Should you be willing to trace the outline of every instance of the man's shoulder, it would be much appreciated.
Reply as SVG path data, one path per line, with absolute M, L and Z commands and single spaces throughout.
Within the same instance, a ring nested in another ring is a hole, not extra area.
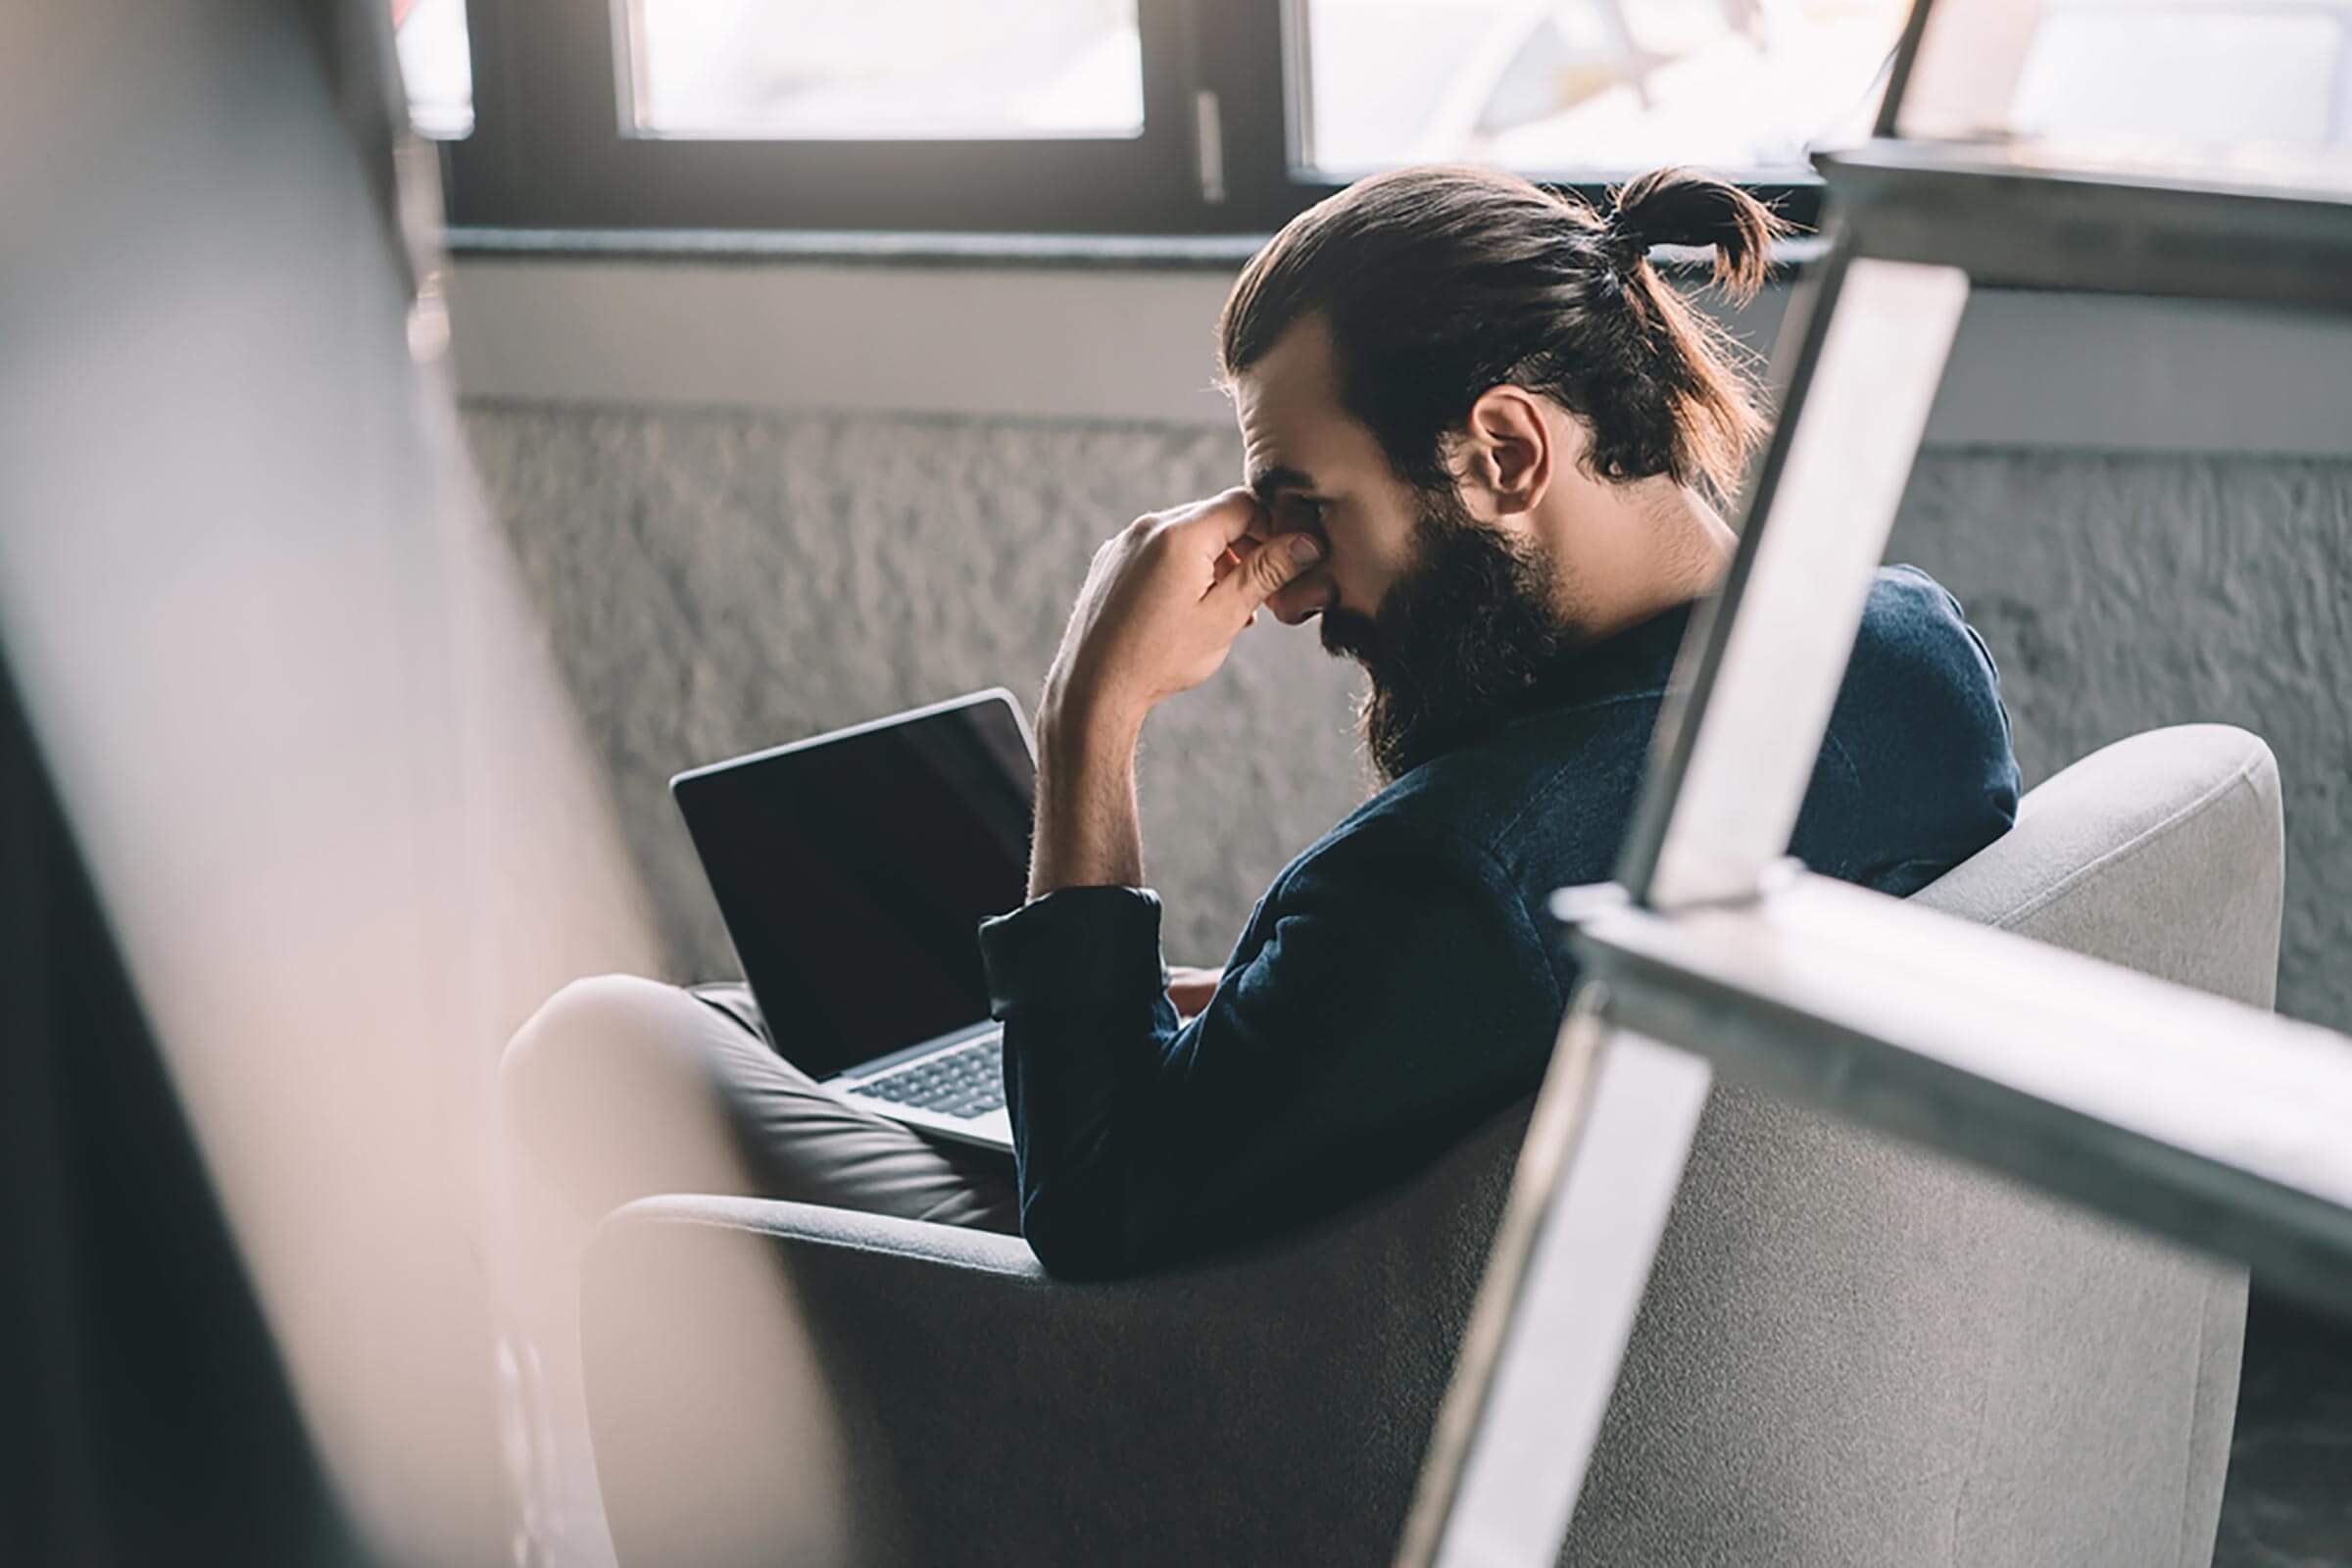
M 1868 592 L 1849 668 L 1849 679 L 1937 680 L 1989 688 L 1997 680 L 1990 654 L 1968 622 L 1961 603 L 1929 573 L 1911 564 L 1894 564 L 1880 568 Z
M 1850 747 L 1859 735 L 1934 737 L 1945 745 L 1964 744 L 2007 754 L 2008 722 L 1999 696 L 1997 668 L 1989 651 L 1951 593 L 1927 573 L 1908 564 L 1884 567 L 1871 587 L 1831 727 L 1832 737 Z
M 1436 858 L 1476 863 L 1480 874 L 1537 889 L 1611 876 L 1646 774 L 1663 689 L 1645 685 L 1526 715 L 1489 737 L 1433 760 L 1365 801 L 1292 862 L 1285 880 L 1312 867 Z M 1851 766 L 1862 789 L 1909 806 L 1897 815 L 1962 815 L 1995 832 L 2016 796 L 2015 770 L 1992 661 L 1953 596 L 1924 570 L 1897 564 L 1881 570 L 1871 588 L 1830 730 L 1840 767 Z M 1871 830 L 1907 838 L 1874 819 Z
M 1993 659 L 1954 597 L 1927 573 L 1907 565 L 1883 568 L 1870 592 L 1847 670 L 1830 723 L 1824 759 L 1832 793 L 1809 803 L 1797 830 L 1797 853 L 1814 866 L 1901 895 L 1984 847 L 2013 822 L 2020 783 Z
M 1485 870 L 1512 882 L 1531 860 L 1552 866 L 1605 868 L 1612 863 L 1641 782 L 1662 693 L 1644 691 L 1527 715 L 1494 734 L 1432 760 L 1369 798 L 1316 842 L 1293 866 L 1318 857 L 1416 856 L 1477 861 Z

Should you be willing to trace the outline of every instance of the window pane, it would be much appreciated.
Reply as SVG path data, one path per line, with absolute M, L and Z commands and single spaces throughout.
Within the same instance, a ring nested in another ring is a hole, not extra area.
M 968 139 L 1134 136 L 1143 125 L 1142 68 L 1135 0 L 620 0 L 629 25 L 636 129 L 662 136 L 821 139 Z
M 2209 7 L 2098 4 L 2047 8 L 2027 54 L 2010 122 L 2016 132 L 2036 136 L 2127 137 L 2153 134 L 2193 144 L 2326 141 L 2333 115 L 2336 77 L 2346 39 L 2346 17 L 2314 7 L 2234 14 Z
M 1472 161 L 1542 174 L 1623 175 L 1672 162 L 1750 174 L 1799 170 L 1811 145 L 1866 131 L 1883 74 L 1901 30 L 1908 0 L 1300 0 L 1308 54 L 1304 162 L 1317 172 L 1342 177 L 1418 161 Z
M 2046 162 L 2270 173 L 2338 183 L 2352 180 L 2352 0 L 1950 0 L 1933 14 L 1902 117 L 1906 134 L 1962 139 L 2024 140 Z
M 419 134 L 440 139 L 458 139 L 470 134 L 473 122 L 472 90 L 466 0 L 391 0 L 397 55 L 407 94 L 411 122 Z

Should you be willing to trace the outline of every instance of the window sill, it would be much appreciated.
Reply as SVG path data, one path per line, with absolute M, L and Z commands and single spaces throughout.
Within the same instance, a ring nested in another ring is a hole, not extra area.
M 1150 236 L 800 230 L 536 229 L 452 225 L 447 231 L 448 250 L 459 258 L 749 264 L 865 265 L 910 268 L 996 268 L 1235 271 L 1264 243 L 1265 235 Z
M 1270 236 L 1264 234 L 1182 235 L 1004 234 L 911 231 L 646 229 L 561 229 L 451 226 L 445 236 L 452 255 L 469 259 L 666 262 L 706 265 L 858 265 L 906 268 L 1206 271 L 1230 274 L 1240 269 Z M 1780 281 L 1826 253 L 1827 241 L 1809 235 L 1779 242 L 1772 251 L 1773 275 Z M 1677 278 L 1703 275 L 1709 264 L 1704 249 L 1661 246 L 1652 256 L 1662 271 Z

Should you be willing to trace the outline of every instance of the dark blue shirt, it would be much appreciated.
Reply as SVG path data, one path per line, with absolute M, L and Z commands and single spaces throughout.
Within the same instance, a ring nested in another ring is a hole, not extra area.
M 1182 1027 L 1164 992 L 1157 898 L 1145 889 L 1083 887 L 1055 891 L 981 927 L 982 949 L 1003 1042 L 1024 1234 L 1049 1271 L 1083 1278 L 1120 1275 L 1274 1233 L 1413 1173 L 1464 1134 L 1539 1087 L 1577 970 L 1546 919 L 1553 890 L 1611 878 L 1646 767 L 1650 736 L 1691 609 L 1685 605 L 1577 653 L 1527 712 L 1483 739 L 1426 762 L 1366 802 L 1287 866 L 1257 903 L 1207 1009 Z M 1879 573 L 1789 850 L 1815 872 L 1908 896 L 1998 836 L 2013 823 L 2020 783 L 1992 661 L 1950 595 L 1915 567 Z

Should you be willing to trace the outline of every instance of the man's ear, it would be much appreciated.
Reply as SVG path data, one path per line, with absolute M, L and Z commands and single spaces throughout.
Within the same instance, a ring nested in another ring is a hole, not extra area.
M 1540 506 L 1560 464 L 1571 456 L 1560 451 L 1554 424 L 1545 418 L 1544 404 L 1534 393 L 1505 383 L 1489 389 L 1476 400 L 1468 414 L 1460 481 L 1466 502 L 1489 520 L 1501 522 L 1522 521 Z

